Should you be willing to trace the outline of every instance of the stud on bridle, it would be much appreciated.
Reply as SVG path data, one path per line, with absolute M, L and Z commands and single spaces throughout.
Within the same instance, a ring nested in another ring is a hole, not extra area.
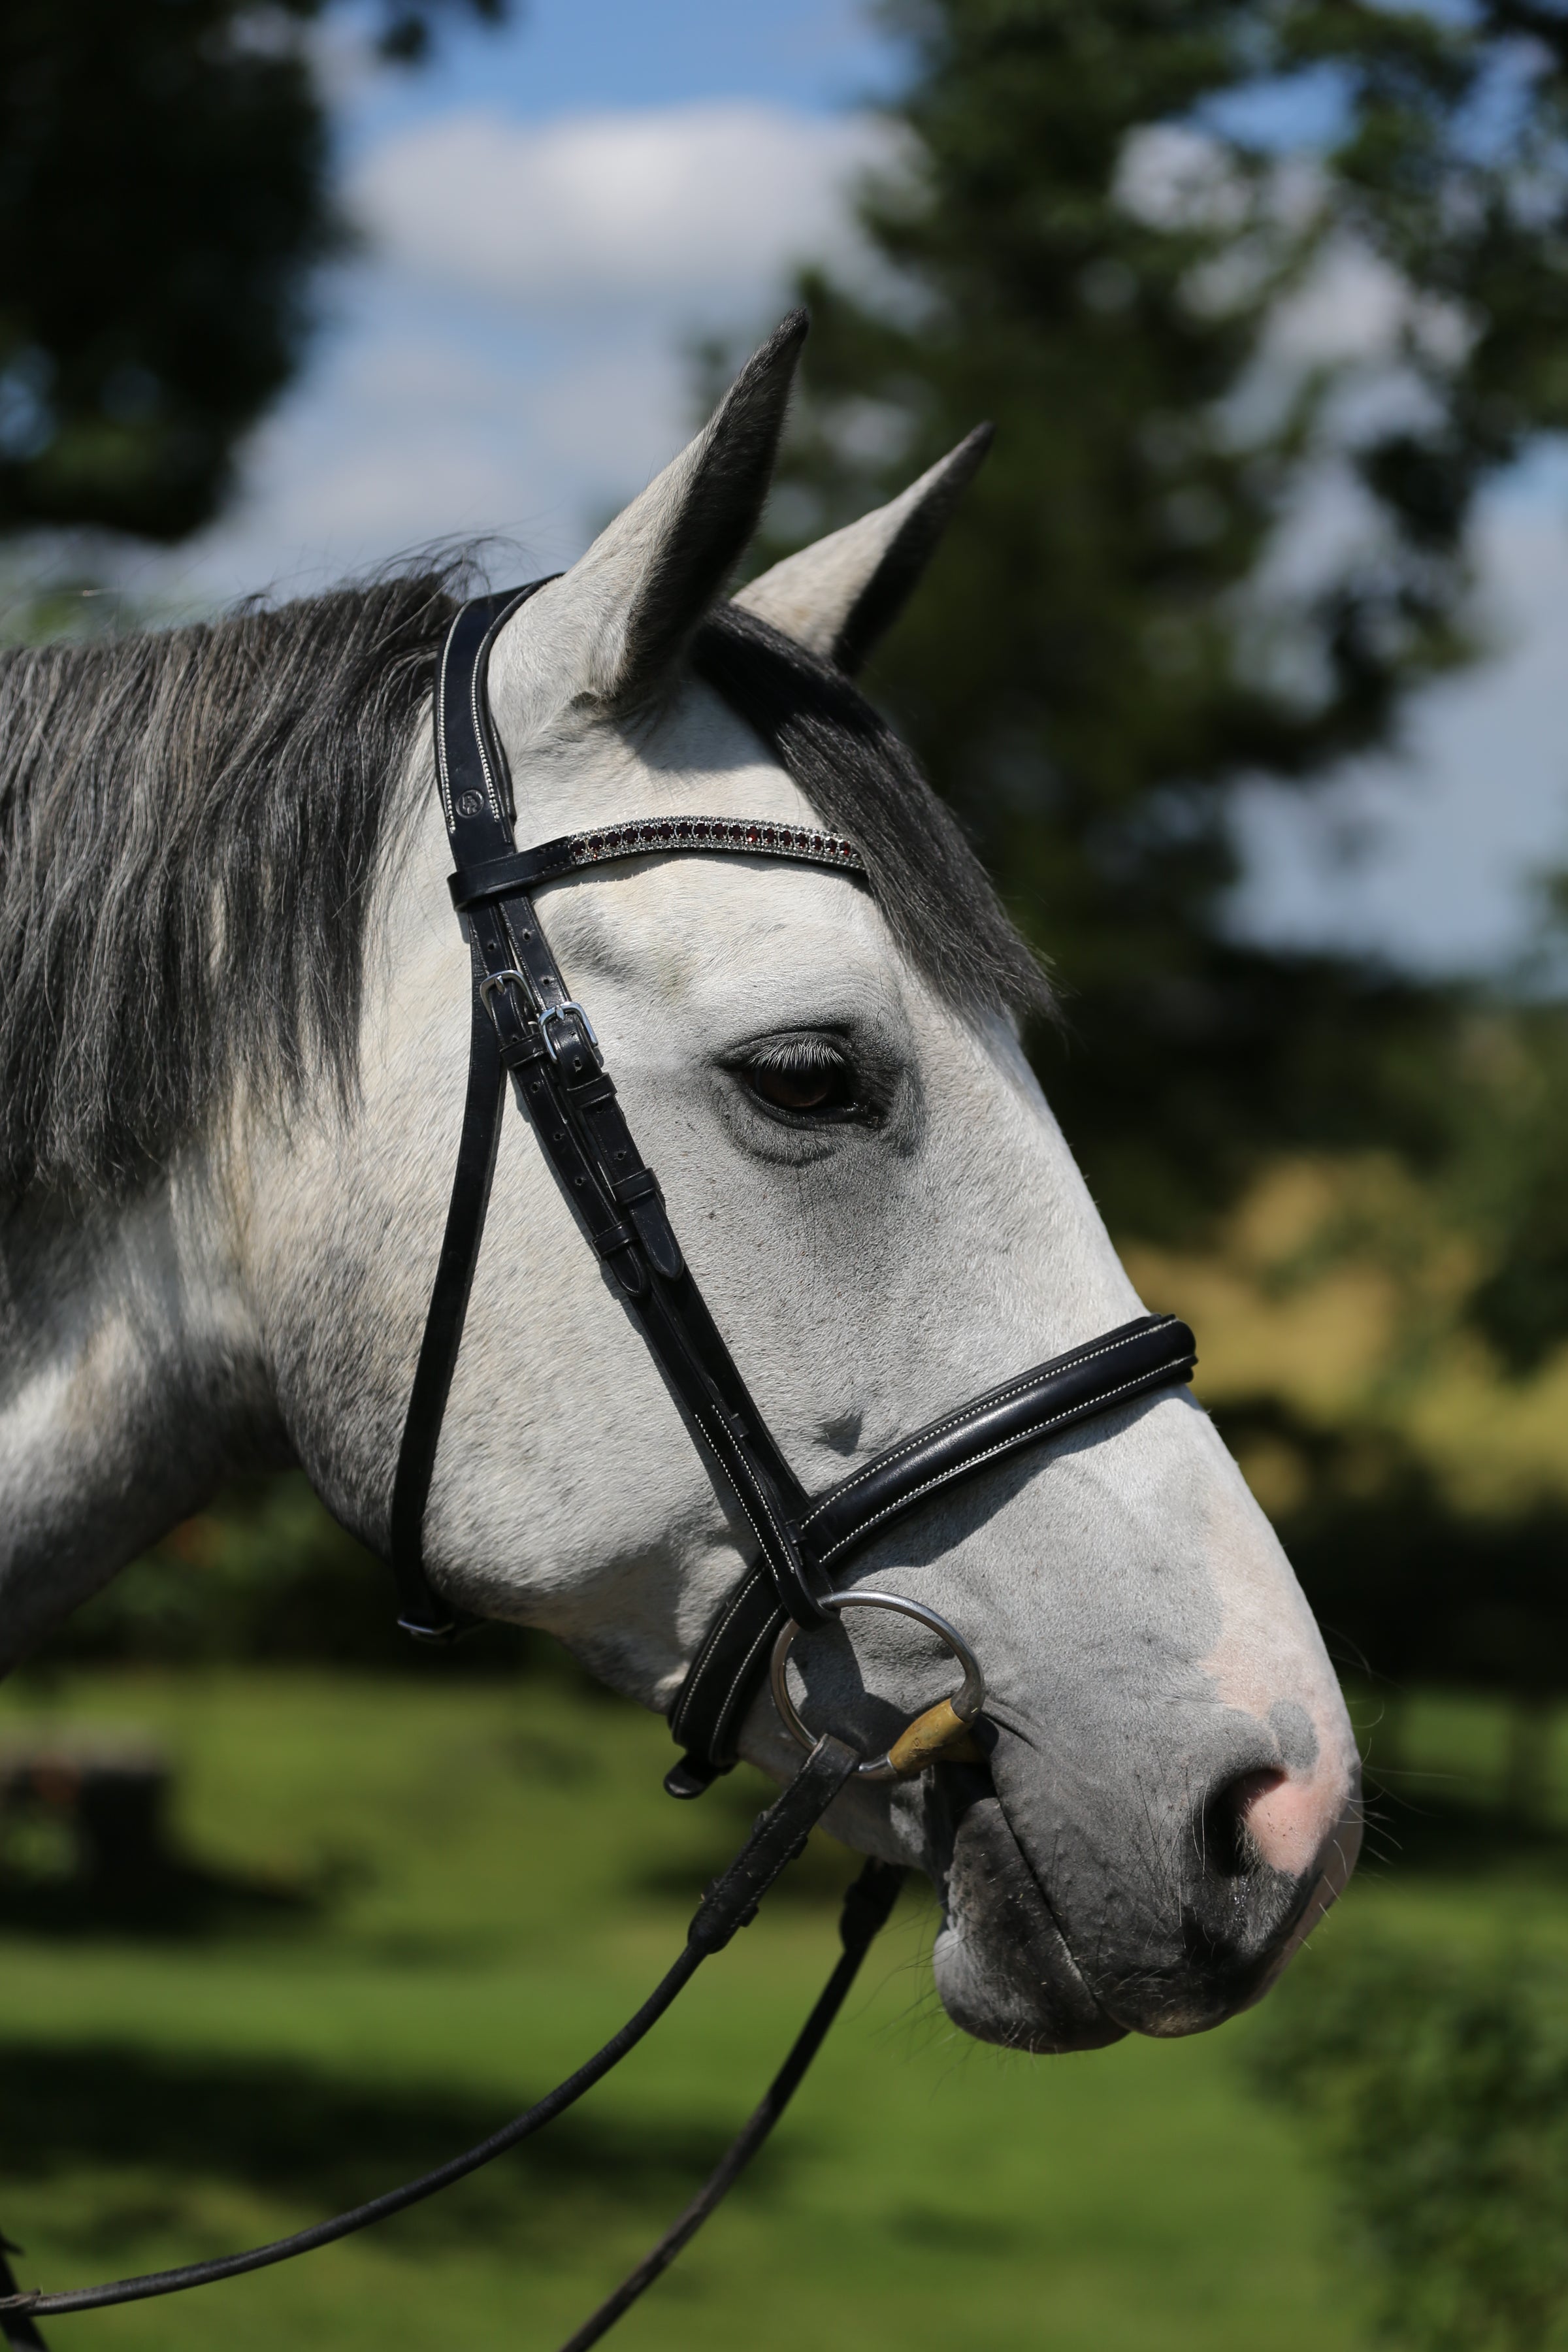
M 784 1725 L 809 1754 L 696 1912 L 682 1955 L 637 2015 L 565 2084 L 479 2147 L 366 2205 L 261 2248 L 165 2273 L 56 2294 L 17 2294 L 0 2250 L 0 2325 L 10 2346 L 37 2347 L 37 2316 L 141 2300 L 263 2267 L 349 2234 L 463 2178 L 561 2114 L 637 2043 L 707 1957 L 727 1943 L 848 1780 L 904 1779 L 963 1752 L 984 1706 L 982 1670 L 961 1633 L 922 1603 L 867 1589 L 835 1592 L 829 1578 L 903 1513 L 1004 1456 L 1153 1390 L 1187 1381 L 1196 1363 L 1192 1331 L 1173 1316 L 1143 1316 L 1031 1368 L 884 1449 L 818 1496 L 804 1489 L 746 1387 L 681 1252 L 658 1181 L 634 1140 L 586 1009 L 570 995 L 535 908 L 535 893 L 566 875 L 631 856 L 754 856 L 835 869 L 864 884 L 866 869 L 847 839 L 791 824 L 699 815 L 635 819 L 518 850 L 511 778 L 490 714 L 486 668 L 499 630 L 545 582 L 468 603 L 454 618 L 440 656 L 434 702 L 437 782 L 455 862 L 449 887 L 469 953 L 473 979 L 468 1087 L 454 1182 L 396 1466 L 388 1538 L 404 1627 L 421 1641 L 449 1641 L 468 1622 L 434 1591 L 423 1560 L 426 1509 L 488 1207 L 507 1080 L 575 1220 L 672 1392 L 721 1503 L 749 1532 L 750 1567 L 715 1615 L 670 1710 L 671 1729 L 685 1753 L 665 1779 L 671 1794 L 692 1798 L 734 1763 L 742 1718 L 769 1676 Z M 889 1608 L 931 1630 L 964 1667 L 962 1688 L 920 1715 L 878 1759 L 805 1728 L 787 1686 L 787 1653 L 796 1633 L 862 1606 Z M 632 2275 L 572 2339 L 566 2352 L 583 2352 L 674 2257 L 771 2129 L 842 2002 L 866 1948 L 891 1908 L 900 1873 L 869 1862 L 845 1901 L 843 1957 L 770 2091 L 704 2189 Z

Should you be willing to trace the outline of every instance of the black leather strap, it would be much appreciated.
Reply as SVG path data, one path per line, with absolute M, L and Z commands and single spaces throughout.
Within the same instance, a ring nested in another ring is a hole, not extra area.
M 682 1799 L 700 1796 L 716 1776 L 735 1761 L 737 1738 L 745 1712 L 766 1677 L 773 1643 L 787 1620 L 764 1570 L 756 1568 L 742 1580 L 721 1607 L 683 1682 L 669 1717 L 672 1737 L 687 1752 L 664 1778 L 667 1792 Z
M 553 2090 L 484 2140 L 440 2166 L 350 2210 L 261 2246 L 157 2273 L 56 2292 L 18 2291 L 0 2253 L 0 2329 L 12 2346 L 37 2347 L 36 2317 L 142 2302 L 259 2270 L 342 2239 L 420 2202 L 485 2166 L 552 2121 L 615 2068 L 662 2015 L 701 1965 L 754 1917 L 761 1898 L 805 1844 L 811 1830 L 856 1769 L 859 1759 L 853 1749 L 826 1735 L 811 1751 L 794 1780 L 756 1822 L 746 1843 L 725 1873 L 707 1890 L 689 1927 L 685 1948 L 649 1997 L 615 2035 Z
M 892 1519 L 942 1486 L 973 1475 L 995 1459 L 1155 1389 L 1189 1381 L 1197 1359 L 1192 1330 L 1173 1316 L 1140 1318 L 1040 1365 L 889 1447 L 806 1506 L 795 1530 L 809 1573 L 825 1577 Z M 672 1737 L 688 1751 L 666 1777 L 665 1789 L 679 1798 L 695 1797 L 735 1760 L 738 1734 L 750 1705 L 766 1679 L 773 1644 L 787 1618 L 766 1581 L 754 1572 L 724 1602 L 682 1684 L 669 1716 Z
M 424 1570 L 423 1527 L 444 1414 L 459 1347 L 484 1226 L 496 1156 L 504 1080 L 499 1039 L 481 992 L 483 971 L 476 958 L 467 1096 L 443 1241 L 401 1439 L 389 1519 L 389 1555 L 399 1594 L 399 1624 L 418 1640 L 445 1643 L 470 1622 L 436 1594 Z M 486 827 L 505 834 L 509 822 L 477 729 L 448 740 L 438 719 L 436 731 L 438 782 L 449 825 L 461 824 L 465 839 L 478 840 Z M 496 630 L 542 582 L 510 594 L 472 601 L 457 617 L 443 653 L 437 686 L 437 713 L 446 697 L 453 643 L 459 645 L 459 670 L 467 660 L 486 661 Z
M 399 1624 L 418 1640 L 449 1641 L 460 1628 L 459 1615 L 437 1597 L 424 1570 L 423 1524 L 446 1405 L 459 1347 L 493 1178 L 505 1076 L 497 1034 L 481 999 L 475 992 L 468 1087 L 457 1164 L 438 1265 L 403 1433 L 391 1506 L 389 1551 L 399 1595 Z
M 756 2109 L 697 2194 L 635 2269 L 560 2348 L 560 2352 L 588 2352 L 679 2255 L 726 2195 L 783 2115 L 848 1994 L 871 1942 L 890 1916 L 904 1873 L 897 1867 L 871 1858 L 846 1894 L 839 1920 L 843 1954 L 799 2035 Z
M 0 2332 L 11 2352 L 47 2352 L 45 2340 L 26 2309 L 6 2309 L 0 2301 Z M 24 2251 L 0 2234 L 0 2298 L 15 2298 L 20 2294 L 8 2258 Z
M 466 607 L 453 625 L 439 666 L 435 708 L 437 776 L 456 866 L 455 892 L 474 959 L 476 997 L 495 1029 L 500 1057 L 577 1223 L 614 1278 L 682 1412 L 717 1487 L 744 1518 L 780 1604 L 804 1622 L 819 1622 L 822 1611 L 803 1570 L 791 1527 L 806 1499 L 749 1392 L 687 1266 L 668 1223 L 657 1181 L 637 1150 L 584 1010 L 572 1001 L 521 877 L 532 870 L 512 847 L 510 776 L 491 720 L 484 674 L 495 635 L 529 592 Z M 725 820 L 671 820 L 668 843 L 660 821 L 644 821 L 567 840 L 569 859 L 592 865 L 608 856 L 667 852 L 721 853 L 732 847 Z M 747 850 L 859 869 L 839 837 L 761 823 L 745 826 Z M 435 1446 L 422 1418 L 409 1452 L 403 1531 L 429 1488 L 415 1477 L 418 1456 Z M 461 1326 L 445 1314 L 438 1354 L 448 1357 Z M 418 1619 L 419 1603 L 408 1577 L 404 1616 Z M 562 872 L 552 845 L 546 845 L 543 862 Z
M 945 1485 L 973 1475 L 992 1461 L 1155 1388 L 1188 1381 L 1196 1364 L 1195 1343 L 1189 1327 L 1171 1315 L 1142 1317 L 1033 1369 L 889 1447 L 813 1502 L 802 1516 L 797 1531 L 805 1558 L 820 1572 L 837 1563 L 889 1521 Z

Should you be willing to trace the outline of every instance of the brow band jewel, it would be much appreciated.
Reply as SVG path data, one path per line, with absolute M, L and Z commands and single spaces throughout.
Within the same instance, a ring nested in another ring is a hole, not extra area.
M 741 854 L 826 866 L 867 881 L 867 869 L 853 843 L 836 834 L 761 819 L 732 819 L 693 815 L 637 820 L 561 837 L 458 868 L 448 879 L 454 907 L 460 912 L 532 890 L 580 869 L 642 855 Z
M 560 846 L 563 868 L 569 870 L 637 855 L 685 850 L 705 850 L 773 856 L 826 866 L 863 875 L 866 869 L 852 842 L 833 834 L 761 820 L 726 819 L 694 815 L 635 822 L 570 836 Z

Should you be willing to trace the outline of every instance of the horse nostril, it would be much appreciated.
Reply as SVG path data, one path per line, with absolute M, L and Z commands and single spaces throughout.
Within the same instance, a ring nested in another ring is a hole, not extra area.
M 1241 1773 L 1212 1796 L 1205 1814 L 1205 1863 L 1210 1873 L 1226 1878 L 1264 1868 L 1297 1880 L 1314 1866 L 1332 1822 L 1325 1807 L 1329 1793 L 1316 1774 L 1295 1776 L 1279 1768 L 1263 1768 Z
M 1261 1768 L 1241 1773 L 1212 1794 L 1205 1807 L 1202 1824 L 1204 1862 L 1208 1874 L 1223 1878 L 1240 1877 L 1262 1864 L 1285 1868 L 1268 1848 L 1273 1843 L 1271 1803 L 1277 1804 L 1279 1791 L 1289 1784 L 1286 1773 L 1279 1768 Z

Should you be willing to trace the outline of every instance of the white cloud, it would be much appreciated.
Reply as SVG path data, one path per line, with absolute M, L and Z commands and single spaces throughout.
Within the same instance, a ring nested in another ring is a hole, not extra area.
M 338 319 L 302 379 L 251 443 L 236 506 L 218 527 L 172 557 L 139 561 L 137 576 L 196 602 L 269 585 L 310 588 L 434 540 L 497 533 L 520 542 L 524 564 L 549 569 L 579 552 L 588 527 L 643 484 L 694 428 L 681 342 L 694 329 L 766 330 L 784 307 L 791 264 L 818 255 L 841 271 L 862 266 L 847 193 L 858 173 L 892 152 L 886 128 L 866 116 L 826 117 L 741 100 L 573 116 L 528 126 L 492 110 L 448 110 L 388 135 L 354 166 L 347 195 L 369 235 L 366 253 L 341 279 Z
M 307 383 L 269 421 L 249 450 L 242 495 L 221 525 L 167 562 L 185 595 L 218 597 L 260 587 L 304 592 L 437 541 L 494 537 L 516 546 L 517 556 L 497 555 L 502 569 L 550 570 L 576 557 L 594 522 L 641 486 L 679 447 L 689 430 L 686 380 L 668 320 L 605 320 L 597 334 L 507 332 L 482 304 L 414 305 L 383 273 L 370 273 L 357 290 L 352 317 Z
M 354 211 L 388 262 L 425 279 L 552 310 L 678 301 L 705 315 L 751 298 L 803 257 L 847 244 L 847 190 L 863 169 L 890 153 L 889 131 L 870 117 L 816 117 L 747 100 L 571 117 L 533 127 L 483 110 L 451 113 L 393 137 L 361 163 L 349 192 Z

